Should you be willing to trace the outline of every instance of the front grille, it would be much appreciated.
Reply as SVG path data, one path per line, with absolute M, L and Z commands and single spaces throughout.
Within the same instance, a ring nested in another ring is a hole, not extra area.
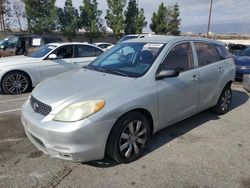
M 44 148 L 45 148 L 45 146 L 43 142 L 39 139 L 30 133 L 30 134 L 34 141 Z
M 30 101 L 31 106 L 35 112 L 45 116 L 47 116 L 52 110 L 51 106 L 45 104 L 36 99 L 32 96 L 31 97 Z

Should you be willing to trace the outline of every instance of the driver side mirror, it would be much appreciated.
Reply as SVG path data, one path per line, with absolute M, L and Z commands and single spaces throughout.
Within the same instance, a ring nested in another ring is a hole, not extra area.
M 55 54 L 50 54 L 48 58 L 49 59 L 57 59 L 57 55 Z
M 179 69 L 165 69 L 167 70 L 162 70 L 156 74 L 156 80 L 161 80 L 165 78 L 176 77 L 178 77 L 180 72 Z

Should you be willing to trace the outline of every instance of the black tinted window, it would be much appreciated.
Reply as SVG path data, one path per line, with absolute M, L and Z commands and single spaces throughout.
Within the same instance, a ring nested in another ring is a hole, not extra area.
M 213 46 L 213 45 L 205 43 L 194 42 L 196 43 L 194 43 L 197 54 L 199 65 L 199 66 L 203 66 L 216 62 L 220 60 Z
M 55 52 L 59 60 L 60 59 L 69 58 L 73 58 L 73 46 L 71 45 L 67 45 L 69 46 L 63 46 L 61 47 Z
M 215 47 L 218 54 L 221 60 L 226 59 L 230 57 L 230 55 L 228 51 L 225 46 L 216 44 L 215 43 Z
M 160 66 L 163 66 L 163 69 L 174 69 L 179 68 L 181 72 L 182 71 L 188 70 L 192 68 L 193 68 L 193 59 L 192 52 L 191 48 L 190 43 L 181 43 L 183 44 L 179 44 L 172 48 L 170 52 L 169 52 L 162 65 Z
M 98 56 L 102 53 L 104 53 L 101 50 L 92 46 L 84 45 L 78 45 L 78 57 L 94 57 Z

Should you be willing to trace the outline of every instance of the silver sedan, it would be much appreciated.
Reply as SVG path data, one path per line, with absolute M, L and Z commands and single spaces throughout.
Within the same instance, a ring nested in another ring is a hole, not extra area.
M 86 161 L 102 159 L 106 154 L 118 162 L 127 163 L 139 158 L 147 145 L 151 135 L 161 129 L 201 111 L 210 108 L 218 114 L 224 114 L 229 110 L 232 97 L 231 85 L 235 74 L 235 68 L 233 60 L 230 56 L 222 43 L 213 40 L 166 36 L 155 36 L 146 38 L 130 40 L 119 44 L 109 50 L 83 69 L 54 77 L 43 82 L 34 89 L 30 97 L 22 107 L 22 121 L 27 136 L 39 149 L 53 157 L 76 161 Z

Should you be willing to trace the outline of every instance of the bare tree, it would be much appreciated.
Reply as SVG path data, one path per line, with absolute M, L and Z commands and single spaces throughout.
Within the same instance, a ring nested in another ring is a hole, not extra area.
M 22 30 L 22 28 L 21 19 L 25 17 L 24 8 L 24 4 L 22 2 L 18 1 L 14 1 L 12 5 L 12 8 L 14 20 L 16 20 L 18 24 L 19 29 L 20 29 L 21 32 Z

